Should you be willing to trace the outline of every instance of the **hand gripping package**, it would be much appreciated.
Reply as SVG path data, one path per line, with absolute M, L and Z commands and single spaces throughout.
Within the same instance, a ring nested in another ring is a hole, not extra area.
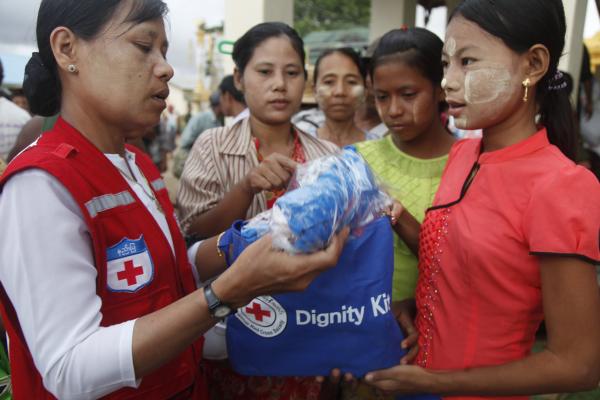
M 228 231 L 221 243 L 235 259 L 248 245 L 267 233 L 272 234 L 274 247 L 293 253 L 309 253 L 325 248 L 334 234 L 348 225 L 352 232 L 335 267 L 319 275 L 304 292 L 258 297 L 229 317 L 227 323 L 227 344 L 230 361 L 234 369 L 241 374 L 257 376 L 303 376 L 328 375 L 332 368 L 340 368 L 359 377 L 369 371 L 397 365 L 404 353 L 401 348 L 402 334 L 391 311 L 391 290 L 393 267 L 393 236 L 388 217 L 381 217 L 382 211 L 389 207 L 390 200 L 378 187 L 371 172 L 361 156 L 349 148 L 338 154 L 315 160 L 298 168 L 290 190 L 275 202 L 273 209 L 256 217 L 248 223 L 238 222 Z

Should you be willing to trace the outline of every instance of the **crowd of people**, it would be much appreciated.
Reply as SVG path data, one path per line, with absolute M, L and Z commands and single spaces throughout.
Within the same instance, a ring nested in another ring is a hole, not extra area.
M 235 70 L 221 81 L 207 108 L 183 123 L 168 102 L 168 84 L 174 73 L 166 58 L 168 47 L 164 23 L 168 10 L 163 0 L 41 0 L 36 31 L 38 49 L 27 64 L 23 92 L 31 115 L 6 98 L 0 97 L 0 309 L 8 340 L 13 399 L 179 399 L 286 400 L 411 398 L 415 395 L 524 399 L 533 394 L 595 389 L 600 381 L 600 292 L 595 271 L 600 261 L 600 185 L 593 173 L 578 163 L 576 127 L 565 76 L 557 69 L 565 44 L 566 24 L 562 0 L 489 0 L 463 0 L 451 14 L 444 41 L 426 29 L 404 27 L 387 32 L 362 53 L 350 48 L 327 49 L 317 60 L 309 81 L 303 39 L 287 24 L 267 21 L 251 28 L 233 44 Z M 393 367 L 355 377 L 333 364 L 330 377 L 251 377 L 238 374 L 229 365 L 221 320 L 258 296 L 304 290 L 317 275 L 335 266 L 351 231 L 338 231 L 327 247 L 313 254 L 290 254 L 274 250 L 268 234 L 247 248 L 230 267 L 219 243 L 235 220 L 247 220 L 271 208 L 286 192 L 297 166 L 339 152 L 342 147 L 359 152 L 394 202 L 387 213 L 395 235 L 391 309 L 404 332 L 407 354 Z M 312 85 L 318 110 L 301 111 L 306 85 Z M 179 185 L 172 203 L 163 176 L 169 166 Z M 547 335 L 544 349 L 531 351 L 542 322 Z M 456 131 L 480 132 L 477 138 L 458 140 Z M 586 101 L 583 112 L 589 120 L 594 110 Z

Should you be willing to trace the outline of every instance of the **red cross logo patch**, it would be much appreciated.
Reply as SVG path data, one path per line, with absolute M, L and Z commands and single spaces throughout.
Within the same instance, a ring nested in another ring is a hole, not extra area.
M 287 324 L 287 314 L 285 310 L 277 300 L 269 296 L 261 296 L 254 299 L 247 305 L 239 309 L 235 315 L 245 326 L 256 334 L 263 337 L 271 337 L 279 335 L 285 328 Z
M 107 285 L 109 290 L 117 292 L 135 292 L 150 283 L 153 280 L 154 266 L 142 235 L 139 239 L 135 240 L 125 238 L 115 245 L 107 248 Z

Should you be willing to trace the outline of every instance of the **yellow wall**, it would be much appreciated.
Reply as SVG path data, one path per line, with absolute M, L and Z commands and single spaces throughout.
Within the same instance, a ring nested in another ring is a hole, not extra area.
M 583 40 L 588 48 L 590 54 L 592 71 L 595 74 L 600 66 L 600 32 L 599 32 L 591 38 Z

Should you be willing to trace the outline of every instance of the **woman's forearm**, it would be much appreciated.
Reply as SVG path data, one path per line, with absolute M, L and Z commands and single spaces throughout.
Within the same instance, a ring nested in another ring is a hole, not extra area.
M 200 238 L 208 238 L 217 235 L 229 228 L 234 221 L 238 219 L 245 219 L 248 210 L 254 198 L 254 194 L 247 187 L 243 181 L 234 186 L 215 207 L 195 217 L 192 221 L 187 233 L 196 235 Z
M 594 371 L 590 370 L 581 363 L 566 356 L 561 356 L 553 353 L 548 349 L 521 360 L 498 366 L 477 368 L 459 371 L 447 372 L 437 372 L 432 392 L 447 395 L 459 394 L 464 395 L 498 395 L 502 396 L 521 395 L 529 395 L 541 393 L 572 392 L 590 390 L 598 386 Z
M 419 241 L 420 227 L 421 225 L 408 211 L 404 210 L 399 216 L 397 221 L 393 226 L 394 230 L 405 243 L 414 254 L 418 256 L 419 246 Z
M 134 325 L 132 349 L 135 375 L 138 379 L 155 370 L 178 355 L 186 348 L 217 322 L 209 313 L 202 289 L 199 289 L 176 302 L 164 308 L 139 318 Z
M 217 243 L 221 235 L 218 235 L 205 240 L 199 246 L 195 256 L 194 264 L 201 282 L 205 282 L 214 277 L 220 275 L 227 267 L 224 251 L 218 250 Z

